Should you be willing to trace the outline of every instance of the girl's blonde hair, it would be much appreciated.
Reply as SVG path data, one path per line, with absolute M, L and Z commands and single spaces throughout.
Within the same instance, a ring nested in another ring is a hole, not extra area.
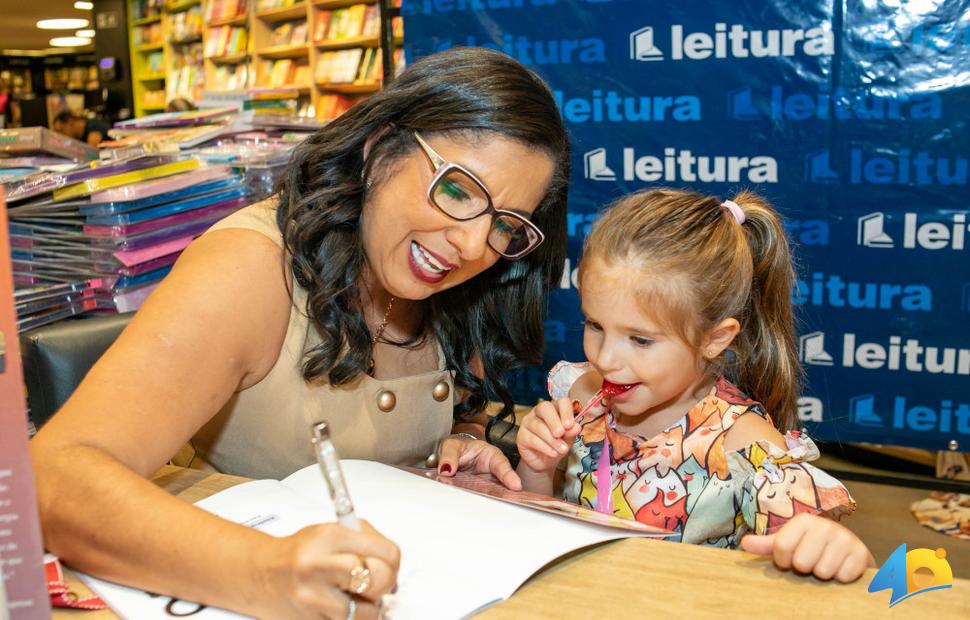
M 670 189 L 656 189 L 628 195 L 611 206 L 593 226 L 585 242 L 580 271 L 580 283 L 590 264 L 599 260 L 605 267 L 634 266 L 628 277 L 637 288 L 638 301 L 649 316 L 692 347 L 699 347 L 701 337 L 724 319 L 734 317 L 742 327 L 730 347 L 735 359 L 729 368 L 724 353 L 710 365 L 712 374 L 727 370 L 738 387 L 764 404 L 781 430 L 794 428 L 797 418 L 797 396 L 802 373 L 797 356 L 791 294 L 795 276 L 787 238 L 779 215 L 765 199 L 745 190 L 732 199 L 745 215 L 743 225 L 719 199 L 690 191 Z

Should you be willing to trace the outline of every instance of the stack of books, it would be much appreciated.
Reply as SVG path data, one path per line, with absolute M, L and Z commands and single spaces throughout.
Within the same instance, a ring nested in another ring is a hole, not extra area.
M 223 166 L 205 166 L 196 158 L 180 159 L 177 153 L 143 154 L 56 173 L 45 173 L 7 188 L 15 285 L 25 291 L 21 328 L 26 329 L 73 314 L 98 309 L 122 312 L 136 309 L 167 272 L 188 243 L 217 220 L 250 202 L 248 189 L 242 176 Z M 55 298 L 65 303 L 57 306 Z M 59 292 L 66 288 L 70 295 Z
M 329 40 L 337 40 L 355 37 L 377 37 L 379 33 L 379 18 L 378 9 L 376 5 L 357 4 L 349 7 L 322 11 L 318 13 L 314 31 L 314 40 L 318 42 Z
M 246 51 L 248 40 L 248 32 L 245 27 L 237 26 L 230 26 L 226 25 L 209 29 L 206 39 L 205 56 L 209 58 L 238 54 Z
M 309 64 L 305 61 L 298 61 L 291 59 L 282 59 L 278 60 L 268 60 L 264 61 L 264 72 L 267 77 L 265 81 L 267 86 L 272 87 L 284 87 L 288 86 L 303 87 L 309 85 Z
M 270 33 L 270 46 L 291 46 L 304 45 L 307 41 L 307 23 L 305 19 L 284 22 L 276 26 Z
M 10 155 L 0 159 L 0 181 L 7 200 L 18 310 L 18 328 L 24 330 L 85 312 L 123 312 L 135 310 L 168 272 L 185 247 L 212 224 L 237 209 L 270 195 L 295 146 L 322 124 L 295 115 L 298 91 L 287 89 L 254 89 L 235 93 L 210 93 L 204 102 L 218 106 L 187 112 L 158 114 L 116 124 L 99 154 L 82 143 L 70 144 L 45 129 L 16 130 L 24 139 L 0 138 L 0 150 L 5 143 Z
M 207 5 L 206 16 L 206 22 L 221 21 L 231 19 L 245 14 L 247 10 L 247 4 L 246 0 L 211 0 Z

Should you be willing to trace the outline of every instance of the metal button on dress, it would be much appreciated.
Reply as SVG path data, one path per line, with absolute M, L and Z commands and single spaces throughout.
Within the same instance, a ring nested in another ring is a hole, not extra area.
M 445 381 L 441 381 L 434 385 L 432 392 L 432 395 L 435 400 L 440 402 L 445 400 L 448 396 L 450 392 L 450 388 L 449 384 Z
M 396 395 L 391 390 L 381 390 L 377 396 L 377 404 L 379 409 L 384 412 L 390 412 L 396 407 Z

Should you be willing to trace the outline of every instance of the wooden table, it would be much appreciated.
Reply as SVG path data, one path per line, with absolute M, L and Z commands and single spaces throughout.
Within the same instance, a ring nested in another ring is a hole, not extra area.
M 792 618 L 821 619 L 918 618 L 922 620 L 967 620 L 970 616 L 970 580 L 955 578 L 953 588 L 928 592 L 906 600 L 889 610 L 889 590 L 871 594 L 866 591 L 875 569 L 871 569 L 858 581 L 849 585 L 830 583 L 777 570 L 769 560 L 746 553 L 645 539 L 625 539 L 574 555 L 541 571 L 508 600 L 475 616 L 483 620 L 535 618 L 565 619 L 660 618 L 680 619 L 707 618 Z M 243 478 L 166 466 L 153 478 L 156 483 L 187 501 L 195 501 L 243 481 L 247 481 Z M 95 612 L 56 610 L 53 619 L 99 620 L 117 617 L 109 611 Z M 87 592 L 87 588 L 69 574 L 69 584 L 79 592 Z

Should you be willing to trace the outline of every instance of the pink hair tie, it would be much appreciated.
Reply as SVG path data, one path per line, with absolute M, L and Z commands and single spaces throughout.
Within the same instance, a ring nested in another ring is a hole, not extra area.
M 721 207 L 726 208 L 733 216 L 739 225 L 742 225 L 746 219 L 744 212 L 738 204 L 731 200 L 727 200 L 721 203 Z

